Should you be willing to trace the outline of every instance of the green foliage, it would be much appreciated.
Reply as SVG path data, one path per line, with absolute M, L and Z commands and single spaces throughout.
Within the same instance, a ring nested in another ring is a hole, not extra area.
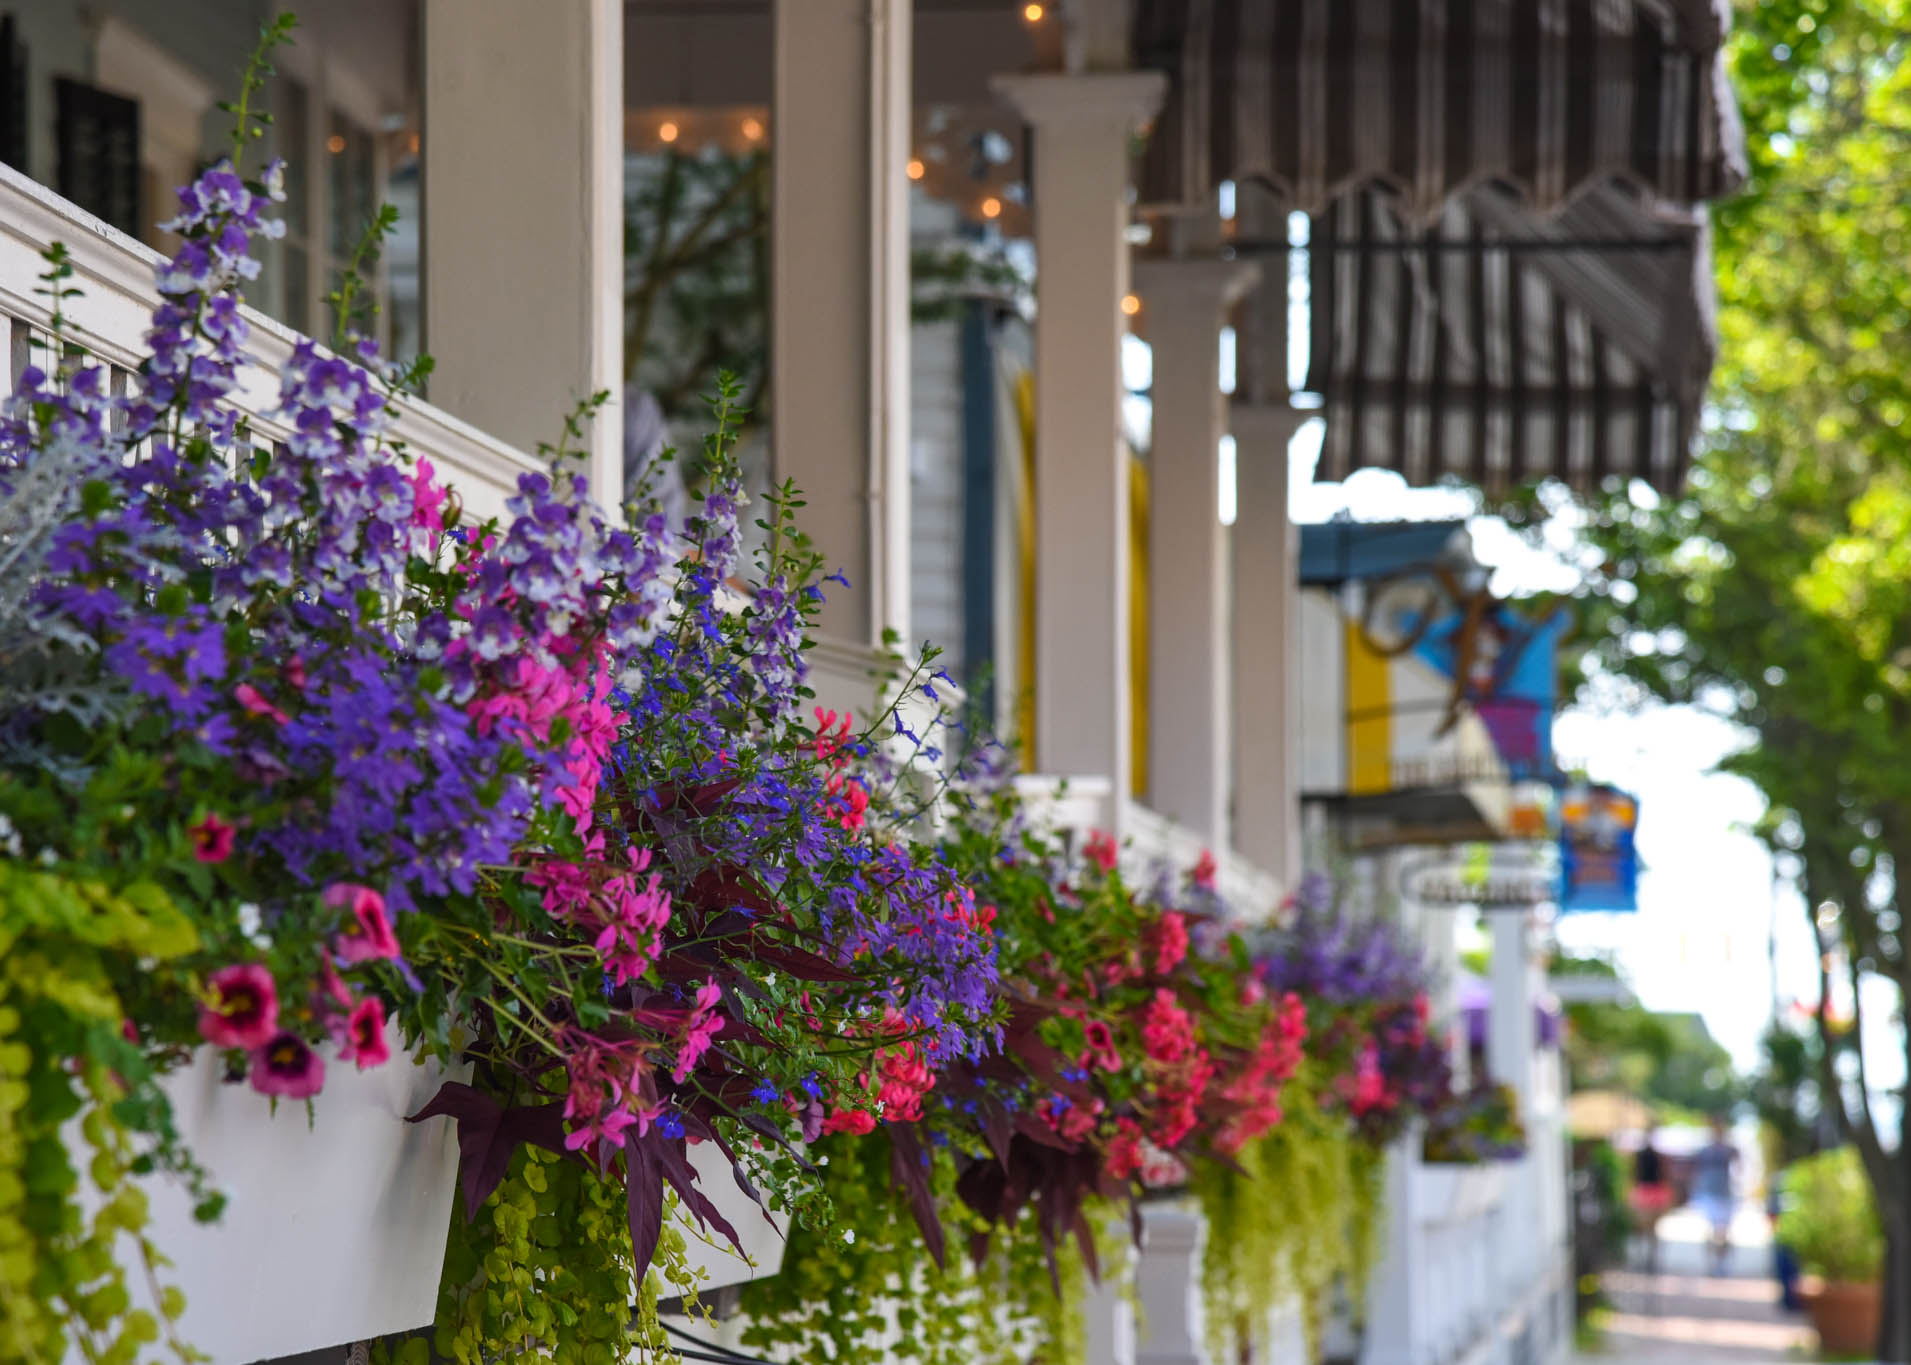
M 1072 1243 L 1058 1249 L 1059 1295 L 1054 1288 L 1031 1212 L 1009 1231 L 993 1230 L 990 1255 L 978 1265 L 966 1254 L 964 1234 L 991 1230 L 954 1198 L 955 1164 L 947 1148 L 935 1149 L 931 1183 L 951 1242 L 946 1266 L 938 1269 L 928 1252 L 905 1199 L 892 1185 L 885 1140 L 839 1136 L 815 1143 L 810 1152 L 821 1168 L 822 1207 L 791 1230 L 781 1273 L 746 1286 L 741 1303 L 751 1321 L 742 1340 L 748 1349 L 788 1351 L 790 1358 L 869 1365 L 900 1359 L 931 1365 L 1026 1361 L 1036 1354 L 1055 1365 L 1084 1362 L 1086 1346 L 1081 1310 L 1087 1283 L 1086 1267 Z M 1126 1223 L 1104 1218 L 1103 1264 L 1113 1264 Z
M 695 1300 L 695 1277 L 687 1259 L 686 1227 L 672 1202 L 651 1270 L 640 1290 L 635 1284 L 623 1186 L 580 1163 L 528 1146 L 519 1152 L 506 1179 L 468 1222 L 461 1207 L 454 1211 L 440 1287 L 441 1300 L 431 1343 L 440 1355 L 459 1362 L 494 1361 L 505 1355 L 555 1365 L 609 1365 L 629 1357 L 632 1349 L 669 1353 L 671 1346 L 657 1319 L 659 1295 Z M 400 1359 L 386 1347 L 384 1362 Z
M 171 1335 L 184 1301 L 156 1279 L 163 1260 L 147 1236 L 147 1196 L 131 1177 L 160 1163 L 192 1170 L 178 1149 L 169 1111 L 139 1050 L 122 1036 L 122 981 L 168 976 L 168 964 L 197 945 L 192 925 L 154 884 L 142 881 L 120 889 L 86 874 L 0 859 L 0 1310 L 0 1358 L 58 1360 L 69 1348 L 89 1362 L 131 1362 L 142 1346 L 164 1337 L 181 1360 L 191 1356 Z M 125 1264 L 143 1265 L 159 1312 L 135 1307 Z M 81 1200 L 83 1182 L 95 1197 Z
M 1884 1264 L 1884 1242 L 1878 1215 L 1864 1169 L 1855 1148 L 1841 1147 L 1798 1162 L 1784 1173 L 1784 1189 L 1788 1206 L 1780 1216 L 1776 1232 L 1779 1240 L 1795 1252 L 1803 1269 L 1832 1282 L 1867 1283 L 1878 1279 Z
M 1357 1138 L 1342 1116 L 1322 1114 L 1314 1099 L 1307 1067 L 1286 1093 L 1284 1121 L 1236 1154 L 1237 1171 L 1209 1162 L 1197 1167 L 1192 1186 L 1209 1225 L 1202 1269 L 1210 1358 L 1233 1360 L 1278 1304 L 1292 1297 L 1307 1309 L 1310 1335 L 1318 1332 L 1317 1313 L 1327 1291 L 1344 1276 L 1352 1302 L 1362 1303 L 1378 1237 L 1384 1156 Z
M 1911 206 L 1901 165 L 1911 126 L 1911 36 L 1903 0 L 1772 0 L 1738 8 L 1730 59 L 1751 147 L 1752 182 L 1715 212 L 1720 345 L 1713 413 L 1686 490 L 1666 500 L 1613 488 L 1590 509 L 1582 534 L 1597 551 L 1582 602 L 1583 669 L 1590 696 L 1697 704 L 1745 726 L 1747 745 L 1724 766 L 1753 782 L 1770 804 L 1758 831 L 1795 877 L 1829 950 L 1821 959 L 1821 996 L 1860 995 L 1867 980 L 1886 980 L 1902 1000 L 1911 980 L 1903 926 L 1911 885 L 1896 870 L 1911 865 L 1911 769 L 1902 760 L 1902 737 L 1911 726 L 1911 383 L 1900 340 L 1911 327 Z M 1819 1048 L 1819 1089 L 1858 1148 L 1888 1227 L 1906 1228 L 1907 1192 L 1873 1120 L 1862 1054 L 1854 1051 L 1849 1086 L 1834 1079 L 1828 1045 Z M 1911 1316 L 1887 1350 L 1891 1359 L 1911 1359 Z M 1911 1297 L 1911 1254 L 1905 1255 L 1894 1294 Z

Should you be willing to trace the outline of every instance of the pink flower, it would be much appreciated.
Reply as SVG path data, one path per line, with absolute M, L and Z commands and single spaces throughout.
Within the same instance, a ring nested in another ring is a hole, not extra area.
M 345 1045 L 342 1055 L 355 1061 L 358 1069 L 363 1070 L 382 1065 L 390 1059 L 390 1049 L 385 1034 L 385 1016 L 382 1002 L 375 997 L 368 996 L 357 1004 L 347 1018 Z
M 1122 1059 L 1116 1046 L 1110 1026 L 1103 1020 L 1091 1019 L 1084 1022 L 1084 1032 L 1088 1050 L 1082 1059 L 1082 1064 L 1085 1068 L 1091 1061 L 1105 1071 L 1117 1071 L 1121 1069 Z
M 1217 878 L 1217 864 L 1211 850 L 1204 849 L 1190 873 L 1191 880 L 1197 888 L 1208 891 L 1214 890 Z
M 864 1111 L 849 1109 L 837 1109 L 828 1116 L 822 1127 L 822 1133 L 826 1135 L 838 1132 L 846 1132 L 856 1135 L 866 1135 L 874 1130 L 876 1123 L 874 1116 Z
M 1105 874 L 1114 871 L 1118 857 L 1118 850 L 1113 838 L 1101 830 L 1092 832 L 1084 847 L 1084 855 Z
M 281 1030 L 250 1053 L 250 1080 L 253 1088 L 263 1094 L 292 1098 L 308 1098 L 321 1091 L 324 1080 L 324 1063 L 313 1048 L 295 1034 Z
M 1178 913 L 1169 910 L 1147 934 L 1150 946 L 1155 956 L 1155 971 L 1161 975 L 1170 972 L 1185 959 L 1189 945 L 1189 936 L 1184 917 Z
M 391 959 L 400 956 L 400 949 L 386 912 L 383 896 L 373 889 L 356 884 L 334 883 L 326 889 L 323 899 L 324 905 L 336 909 L 348 909 L 353 917 L 340 930 L 333 944 L 341 961 L 349 964 L 375 959 Z
M 720 995 L 720 988 L 713 982 L 706 981 L 699 989 L 693 1009 L 688 1017 L 677 1060 L 671 1072 L 673 1082 L 682 1084 L 724 1026 L 724 1019 L 713 1012 Z
M 235 687 L 233 695 L 244 709 L 254 715 L 268 718 L 281 725 L 286 724 L 289 718 L 284 712 L 274 705 L 250 682 L 242 682 Z
M 1141 1171 L 1144 1163 L 1143 1139 L 1139 1126 L 1131 1117 L 1118 1120 L 1117 1133 L 1108 1143 L 1105 1161 L 1107 1172 L 1113 1179 L 1124 1180 L 1131 1178 Z
M 231 856 L 235 839 L 235 827 L 214 813 L 209 813 L 200 821 L 189 827 L 196 859 L 203 863 L 221 863 Z
M 1173 991 L 1162 988 L 1157 990 L 1145 1013 L 1143 1027 L 1144 1050 L 1151 1059 L 1163 1063 L 1172 1063 L 1184 1057 L 1194 1046 L 1194 1029 L 1192 1017 L 1179 1005 Z
M 273 977 L 265 967 L 255 964 L 236 964 L 213 973 L 208 983 L 212 999 L 201 1007 L 198 1024 L 201 1035 L 214 1046 L 251 1049 L 263 1045 L 275 1033 L 279 1009 Z
M 282 675 L 287 683 L 295 689 L 301 692 L 306 688 L 308 679 L 302 657 L 295 653 L 282 670 Z
M 435 481 L 435 469 L 429 460 L 420 458 L 410 480 L 414 498 L 414 507 L 411 519 L 412 525 L 428 532 L 443 531 L 443 506 L 447 497 L 446 490 Z

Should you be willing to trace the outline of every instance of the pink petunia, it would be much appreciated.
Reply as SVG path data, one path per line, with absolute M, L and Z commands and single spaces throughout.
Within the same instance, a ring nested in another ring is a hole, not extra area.
M 280 1031 L 250 1053 L 250 1081 L 254 1089 L 263 1094 L 297 1099 L 308 1098 L 320 1092 L 324 1081 L 324 1063 L 315 1050 L 301 1038 L 291 1032 Z
M 856 1135 L 866 1135 L 874 1130 L 876 1123 L 874 1116 L 865 1111 L 850 1109 L 837 1109 L 829 1115 L 822 1126 L 822 1134 L 827 1135 L 838 1132 L 846 1132 Z
M 383 894 L 365 886 L 347 883 L 334 883 L 325 890 L 323 901 L 329 908 L 349 910 L 352 918 L 342 926 L 335 940 L 335 948 L 340 959 L 347 964 L 377 959 L 391 959 L 400 956 L 400 949 L 387 914 Z
M 212 1000 L 201 1007 L 198 1022 L 200 1035 L 215 1046 L 251 1049 L 264 1044 L 276 1031 L 279 1007 L 273 977 L 265 967 L 255 964 L 236 964 L 213 973 L 208 983 Z
M 1122 1066 L 1122 1061 L 1109 1024 L 1099 1019 L 1091 1019 L 1084 1022 L 1084 1032 L 1088 1049 L 1081 1060 L 1084 1067 L 1092 1063 L 1106 1071 L 1119 1071 Z
M 242 682 L 235 687 L 233 695 L 243 708 L 251 714 L 267 718 L 280 725 L 286 724 L 289 718 L 283 711 L 273 704 L 250 682 Z
M 390 1047 L 385 1035 L 385 1017 L 382 1002 L 375 997 L 367 996 L 353 1009 L 347 1019 L 345 1049 L 342 1055 L 354 1061 L 359 1069 L 363 1070 L 382 1065 L 390 1059 Z
M 674 1082 L 682 1084 L 725 1025 L 724 1019 L 713 1011 L 720 997 L 720 988 L 713 982 L 706 981 L 699 989 L 694 1007 L 688 1018 L 676 1061 L 671 1074 Z
M 1105 832 L 1097 830 L 1092 832 L 1084 848 L 1084 856 L 1105 874 L 1114 871 L 1118 857 L 1118 849 L 1112 837 Z
M 444 520 L 443 507 L 447 498 L 446 489 L 435 481 L 435 469 L 429 460 L 420 459 L 410 480 L 413 491 L 414 505 L 411 521 L 414 526 L 430 532 L 442 531 Z
M 200 821 L 188 827 L 192 839 L 195 858 L 202 863 L 221 863 L 231 856 L 235 840 L 235 827 L 214 813 L 209 813 Z
M 1184 917 L 1177 912 L 1169 911 L 1147 933 L 1149 945 L 1155 957 L 1155 971 L 1160 974 L 1168 974 L 1186 958 L 1189 946 L 1189 936 Z

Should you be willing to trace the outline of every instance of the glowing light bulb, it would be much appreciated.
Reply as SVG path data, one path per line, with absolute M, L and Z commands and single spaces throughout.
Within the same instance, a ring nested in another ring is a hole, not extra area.
M 1002 203 L 1000 199 L 990 195 L 984 199 L 980 206 L 981 212 L 985 218 L 992 219 L 999 217 L 1002 211 Z
M 1025 20 L 1031 24 L 1040 22 L 1045 16 L 1045 7 L 1040 3 L 1029 3 L 1024 6 L 1023 13 Z
M 1123 314 L 1131 317 L 1137 315 L 1141 309 L 1141 301 L 1135 293 L 1128 293 L 1123 296 L 1120 305 Z
M 658 132 L 660 139 L 667 144 L 673 143 L 678 139 L 680 132 L 679 126 L 675 122 L 665 121 L 660 126 Z
M 334 134 L 328 137 L 326 144 L 328 152 L 335 155 L 340 154 L 345 150 L 346 140 L 342 135 Z
M 763 132 L 762 122 L 753 117 L 746 117 L 741 124 L 741 130 L 747 141 L 755 142 L 761 139 Z
M 911 158 L 907 164 L 906 173 L 910 180 L 921 180 L 926 172 L 925 162 L 918 158 Z

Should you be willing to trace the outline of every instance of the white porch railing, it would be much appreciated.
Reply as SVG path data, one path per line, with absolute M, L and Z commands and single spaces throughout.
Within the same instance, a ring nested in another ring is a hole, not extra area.
M 64 303 L 66 343 L 79 345 L 111 368 L 115 390 L 123 392 L 142 354 L 152 312 L 159 301 L 152 284 L 158 254 L 9 167 L 0 164 L 0 333 L 6 341 L 5 393 L 11 393 L 28 363 L 45 365 L 50 342 L 51 300 L 39 293 L 44 251 L 62 241 L 71 253 L 77 274 L 70 284 L 82 292 Z M 431 461 L 477 518 L 499 514 L 521 471 L 538 467 L 533 459 L 427 403 L 408 401 L 401 404 L 391 435 Z M 289 432 L 270 415 L 277 403 L 280 370 L 299 338 L 292 330 L 248 308 L 255 363 L 242 372 L 236 405 L 249 415 L 257 440 L 283 439 Z M 564 414 L 552 413 L 553 428 Z
M 1131 800 L 1122 803 L 1122 867 L 1134 886 L 1148 887 L 1164 870 L 1178 879 L 1194 867 L 1205 851 L 1215 858 L 1217 890 L 1232 911 L 1254 922 L 1264 919 L 1277 908 L 1284 890 L 1274 876 L 1229 849 L 1211 849 L 1200 836 L 1142 804 Z M 1081 839 L 1106 826 L 1110 784 L 1105 777 L 1063 778 L 1039 773 L 1014 779 L 1016 788 L 1028 804 L 1032 817 L 1051 830 Z

